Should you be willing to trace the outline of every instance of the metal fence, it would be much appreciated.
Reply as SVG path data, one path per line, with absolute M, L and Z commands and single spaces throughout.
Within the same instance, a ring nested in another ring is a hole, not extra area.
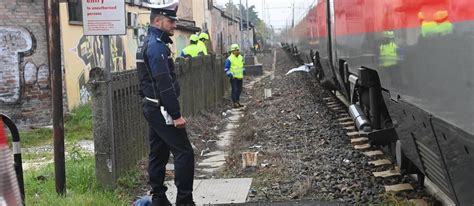
M 147 136 L 148 128 L 142 112 L 141 98 L 138 93 L 139 86 L 136 70 L 131 70 L 113 73 L 111 82 L 112 92 L 111 100 L 109 99 L 104 71 L 100 68 L 95 68 L 90 71 L 89 87 L 92 95 L 93 112 L 94 138 L 96 161 L 96 174 L 98 182 L 102 185 L 115 188 L 117 179 L 136 166 L 137 162 L 147 156 L 149 150 Z M 224 94 L 230 86 L 223 71 L 224 57 L 220 56 L 209 55 L 190 59 L 177 58 L 175 67 L 177 75 L 181 88 L 180 105 L 184 116 L 190 116 L 196 114 L 204 109 L 212 107 L 222 102 Z

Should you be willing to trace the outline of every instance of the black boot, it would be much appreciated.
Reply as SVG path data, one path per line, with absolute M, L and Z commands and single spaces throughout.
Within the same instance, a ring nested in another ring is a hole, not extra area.
M 176 203 L 177 206 L 195 206 L 195 204 L 193 200 L 192 195 L 189 195 L 183 198 L 181 197 L 177 198 Z
M 172 205 L 169 200 L 168 200 L 166 196 L 162 197 L 153 197 L 152 202 L 152 206 L 172 206 Z

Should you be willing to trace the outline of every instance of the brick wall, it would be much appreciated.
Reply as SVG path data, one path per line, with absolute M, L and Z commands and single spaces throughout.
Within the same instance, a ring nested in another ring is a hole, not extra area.
M 46 35 L 43 1 L 19 0 L 2 0 L 0 7 L 0 112 L 9 115 L 19 126 L 42 125 L 51 123 L 51 107 L 50 77 L 47 58 Z

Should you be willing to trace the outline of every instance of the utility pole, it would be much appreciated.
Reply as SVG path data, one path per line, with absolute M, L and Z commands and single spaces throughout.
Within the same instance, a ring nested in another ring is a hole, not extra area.
M 55 176 L 55 180 L 56 192 L 61 195 L 65 195 L 66 191 L 65 184 L 65 161 L 64 138 L 63 106 L 63 96 L 61 60 L 60 34 L 59 9 L 59 0 L 44 0 L 46 26 L 47 30 L 48 50 L 48 57 L 49 69 L 51 76 L 51 85 L 53 106 L 53 120 L 54 154 Z
M 293 0 L 292 9 L 292 29 L 294 26 L 294 13 L 295 5 L 294 7 L 294 2 Z
M 227 35 L 225 36 L 226 42 L 226 49 L 228 47 L 229 43 L 229 37 L 228 39 L 229 33 L 229 23 L 227 23 L 227 27 L 226 32 L 227 30 Z M 228 5 L 230 9 L 231 4 L 231 0 L 229 0 Z
M 238 9 L 239 7 L 240 19 L 240 44 L 241 48 L 243 45 L 244 37 L 243 38 L 244 31 L 243 22 L 242 9 L 241 10 L 242 6 L 243 8 L 241 0 L 239 0 L 239 5 Z
M 246 8 L 247 12 L 246 16 L 247 20 L 247 25 L 246 29 L 247 28 L 244 33 L 245 35 L 246 33 L 246 38 L 247 42 L 249 41 L 248 38 L 248 33 L 250 26 L 249 15 L 248 0 L 246 0 Z

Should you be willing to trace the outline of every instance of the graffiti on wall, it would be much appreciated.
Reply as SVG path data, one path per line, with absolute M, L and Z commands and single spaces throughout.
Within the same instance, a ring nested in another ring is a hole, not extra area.
M 143 44 L 143 40 L 144 41 L 147 34 L 148 27 L 150 26 L 149 23 L 147 23 L 143 25 L 141 24 L 136 28 L 134 28 L 133 33 L 133 35 L 127 35 L 128 39 L 128 51 L 132 53 L 133 54 L 135 54 L 137 50 L 139 45 Z
M 85 66 L 78 79 L 79 92 L 80 104 L 84 104 L 88 102 L 90 98 L 90 95 L 87 89 L 86 84 L 86 78 L 84 74 L 89 72 L 92 68 L 99 67 L 104 67 L 105 63 L 103 52 L 103 38 L 96 36 L 83 36 L 79 41 L 75 50 L 78 56 L 83 62 Z M 112 71 L 120 71 L 125 70 L 126 66 L 126 59 L 122 37 L 118 36 L 110 36 L 110 46 Z
M 83 61 L 87 69 L 89 70 L 95 67 L 103 67 L 104 63 L 103 48 L 103 38 L 96 36 L 83 36 L 79 41 L 76 48 L 77 54 L 79 58 Z M 119 36 L 110 36 L 110 47 L 112 62 L 112 71 L 119 71 L 124 70 L 126 63 L 123 42 L 122 38 Z
M 35 44 L 34 37 L 28 30 L 23 27 L 15 26 L 0 26 L 0 60 L 1 64 L 0 69 L 0 94 L 0 103 L 5 103 L 10 104 L 19 102 L 21 99 L 22 89 L 25 85 L 36 86 L 42 89 L 49 89 L 49 73 L 47 65 L 36 65 L 32 62 L 23 62 L 23 57 L 33 54 Z

